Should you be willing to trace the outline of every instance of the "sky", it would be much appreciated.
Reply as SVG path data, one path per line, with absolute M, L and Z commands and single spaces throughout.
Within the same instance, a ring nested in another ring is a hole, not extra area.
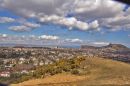
M 118 44 L 122 44 L 127 46 L 130 47 L 130 9 L 128 5 L 110 0 L 0 0 L 0 44 L 5 44 L 9 43 L 14 44 L 23 44 L 44 45 L 59 45 L 57 46 L 66 45 L 91 45 L 102 46 L 107 45 L 110 43 Z

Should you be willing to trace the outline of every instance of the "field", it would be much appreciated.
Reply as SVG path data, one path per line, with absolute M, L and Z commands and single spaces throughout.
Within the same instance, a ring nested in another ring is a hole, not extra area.
M 86 60 L 79 65 L 84 69 L 79 70 L 80 72 L 80 74 L 78 75 L 74 75 L 70 73 L 64 73 L 58 74 L 51 76 L 46 77 L 42 79 L 36 79 L 30 80 L 17 84 L 13 84 L 10 86 L 130 86 L 130 65 L 122 62 L 118 62 L 116 61 L 110 60 L 99 58 L 87 58 L 86 56 Z

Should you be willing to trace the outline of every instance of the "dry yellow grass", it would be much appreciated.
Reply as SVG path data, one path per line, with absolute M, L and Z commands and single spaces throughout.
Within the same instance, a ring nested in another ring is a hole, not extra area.
M 13 86 L 130 86 L 130 64 L 128 64 L 121 62 L 114 61 L 100 58 L 86 58 L 86 60 L 85 62 L 81 64 L 81 66 L 85 66 L 86 69 L 84 69 L 84 75 L 80 76 L 77 76 L 69 74 L 60 74 L 44 78 L 45 79 L 39 79 L 26 81 L 22 83 L 14 85 L 10 85 Z
M 58 74 L 53 76 L 52 76 L 44 78 L 45 79 L 37 79 L 26 81 L 22 83 L 11 85 L 12 86 L 37 86 L 40 84 L 46 85 L 44 84 L 48 85 L 46 84 L 52 84 L 65 83 L 73 82 L 83 80 L 87 79 L 86 78 L 85 76 L 79 76 L 68 74 Z

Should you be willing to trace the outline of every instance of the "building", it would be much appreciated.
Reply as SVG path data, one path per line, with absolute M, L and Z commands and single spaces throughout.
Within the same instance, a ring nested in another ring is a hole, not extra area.
M 10 77 L 11 74 L 9 73 L 11 72 L 5 71 L 0 73 L 0 77 Z

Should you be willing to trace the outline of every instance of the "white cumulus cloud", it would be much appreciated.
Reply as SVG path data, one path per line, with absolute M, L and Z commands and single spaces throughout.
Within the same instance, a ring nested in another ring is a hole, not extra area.
M 55 24 L 63 25 L 69 27 L 70 29 L 75 28 L 77 28 L 81 30 L 97 29 L 99 28 L 99 25 L 97 20 L 90 23 L 90 24 L 86 22 L 80 21 L 78 20 L 74 17 L 67 18 L 58 16 L 56 15 L 51 15 L 53 16 L 48 16 L 42 17 L 39 19 L 41 23 L 42 22 L 51 22 Z
M 0 17 L 0 23 L 10 23 L 15 21 L 15 19 L 8 17 Z
M 43 36 L 39 36 L 39 39 L 48 40 L 58 40 L 60 38 L 57 36 L 45 35 L 41 35 Z
M 33 23 L 25 21 L 23 22 L 24 21 L 20 22 L 22 25 L 16 26 L 10 26 L 9 29 L 10 30 L 17 32 L 23 32 L 30 31 L 36 28 L 40 27 L 40 24 Z
M 83 41 L 83 40 L 76 38 L 74 39 L 67 39 L 64 41 L 68 42 L 77 43 L 82 43 Z
M 5 38 L 9 37 L 8 36 L 7 34 L 0 34 L 0 37 Z
M 23 32 L 32 30 L 28 27 L 23 25 L 19 26 L 13 26 L 9 27 L 9 31 L 10 30 L 18 32 Z
M 128 24 L 130 20 L 129 19 L 129 15 L 130 11 L 129 8 L 127 12 L 124 12 L 123 10 L 125 6 L 124 4 L 116 2 L 113 0 L 1 0 L 0 5 L 0 7 L 7 9 L 25 18 L 34 18 L 41 22 L 45 22 L 57 24 L 66 26 L 70 29 L 77 28 L 80 30 L 86 31 L 87 30 L 93 30 L 100 31 L 101 28 L 108 27 L 111 29 L 116 29 L 130 28 L 130 25 Z M 23 26 L 33 27 L 37 27 L 40 25 L 36 25 L 28 24 Z M 74 16 L 70 17 L 65 17 L 69 14 L 71 14 Z M 116 19 L 117 18 L 119 19 Z
M 92 42 L 93 45 L 96 45 L 101 46 L 111 44 L 108 42 Z

